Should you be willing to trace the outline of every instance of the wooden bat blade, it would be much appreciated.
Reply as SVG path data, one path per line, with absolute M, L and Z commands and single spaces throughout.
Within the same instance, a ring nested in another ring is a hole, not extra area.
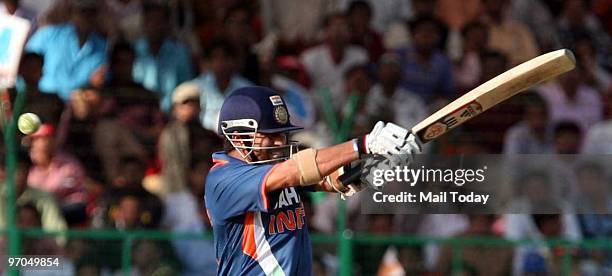
M 413 127 L 412 132 L 420 139 L 422 143 L 426 143 L 446 133 L 450 130 L 475 117 L 483 112 L 532 86 L 549 80 L 571 70 L 575 67 L 575 58 L 572 52 L 566 49 L 561 49 L 541 55 L 514 67 L 477 87 L 465 94 L 428 117 Z

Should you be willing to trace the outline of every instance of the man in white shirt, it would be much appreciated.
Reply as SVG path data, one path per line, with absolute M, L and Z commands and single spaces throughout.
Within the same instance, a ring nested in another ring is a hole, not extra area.
M 10 15 L 22 18 L 28 20 L 31 24 L 31 30 L 34 30 L 36 28 L 37 20 L 37 16 L 36 12 L 22 5 L 19 0 L 5 0 L 0 2 L 0 15 Z
M 604 112 L 608 115 L 606 119 L 594 125 L 586 132 L 584 140 L 582 152 L 585 154 L 612 154 L 612 105 L 609 99 L 603 102 L 607 102 L 606 107 L 607 112 Z
M 405 128 L 411 128 L 427 116 L 427 108 L 422 98 L 415 94 L 406 90 L 399 85 L 401 78 L 401 67 L 399 57 L 396 53 L 387 53 L 382 56 L 379 63 L 378 72 L 379 83 L 375 84 L 371 89 L 367 96 L 366 105 L 366 114 L 374 118 L 379 116 L 388 117 L 387 119 Z
M 544 99 L 537 94 L 538 93 L 526 93 L 523 97 L 524 107 L 523 116 L 523 120 L 514 125 L 507 130 L 504 141 L 504 146 L 503 150 L 504 154 L 538 154 L 551 153 L 553 150 L 553 136 L 552 130 L 548 122 L 549 109 Z
M 343 77 L 347 69 L 353 67 L 354 65 L 367 63 L 369 59 L 366 51 L 360 47 L 349 45 L 350 34 L 347 19 L 343 14 L 332 14 L 325 19 L 324 26 L 324 30 L 325 38 L 323 43 L 305 51 L 301 57 L 301 61 L 309 75 L 312 82 L 312 87 L 317 92 L 323 89 L 333 90 L 337 94 L 344 89 L 331 89 L 335 86 L 342 85 Z M 343 95 L 331 95 L 333 98 Z
M 583 68 L 578 67 L 560 77 L 558 82 L 552 82 L 542 86 L 538 91 L 542 97 L 546 100 L 550 109 L 550 118 L 552 122 L 565 121 L 574 121 L 579 124 L 583 132 L 587 131 L 592 125 L 602 120 L 602 106 L 600 94 L 593 88 L 583 83 Z

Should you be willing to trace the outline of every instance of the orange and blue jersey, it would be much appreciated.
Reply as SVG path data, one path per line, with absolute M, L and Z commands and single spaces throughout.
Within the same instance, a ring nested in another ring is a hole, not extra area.
M 312 252 L 303 205 L 297 188 L 287 188 L 266 193 L 265 186 L 266 178 L 273 169 L 275 165 L 252 165 L 221 152 L 213 154 L 215 164 L 209 173 L 206 181 L 205 200 L 212 226 L 218 266 L 217 275 L 312 275 Z

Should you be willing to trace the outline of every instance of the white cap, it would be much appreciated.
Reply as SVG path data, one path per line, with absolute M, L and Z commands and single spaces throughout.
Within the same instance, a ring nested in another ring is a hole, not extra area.
M 200 97 L 199 86 L 193 82 L 186 82 L 179 85 L 179 86 L 174 89 L 172 97 L 172 103 L 175 104 L 179 103 L 183 103 L 188 100 L 199 100 Z

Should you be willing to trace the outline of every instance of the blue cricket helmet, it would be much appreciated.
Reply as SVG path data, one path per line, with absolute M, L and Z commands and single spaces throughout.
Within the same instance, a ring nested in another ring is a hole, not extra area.
M 247 119 L 254 120 L 257 124 L 256 132 L 267 133 L 279 133 L 296 131 L 304 128 L 291 124 L 290 117 L 286 104 L 280 95 L 269 88 L 261 86 L 248 86 L 233 91 L 225 100 L 221 108 L 219 116 L 218 130 L 220 134 L 224 133 L 222 128 L 226 128 L 225 131 L 234 130 L 240 130 L 243 128 L 250 128 L 249 126 L 235 125 L 232 128 L 229 122 Z
M 287 141 L 288 143 L 284 145 L 265 146 L 255 145 L 255 139 L 256 133 L 272 134 L 281 133 L 287 133 L 299 130 L 303 128 L 291 124 L 289 114 L 285 103 L 281 96 L 269 88 L 258 86 L 250 86 L 235 90 L 225 100 L 220 110 L 218 126 L 218 132 L 225 137 L 247 162 L 251 164 L 274 162 L 286 160 L 291 157 L 294 152 L 297 152 L 297 143 L 293 141 Z M 254 150 L 261 151 L 270 151 L 276 153 L 275 157 L 263 160 L 258 158 L 252 154 Z

